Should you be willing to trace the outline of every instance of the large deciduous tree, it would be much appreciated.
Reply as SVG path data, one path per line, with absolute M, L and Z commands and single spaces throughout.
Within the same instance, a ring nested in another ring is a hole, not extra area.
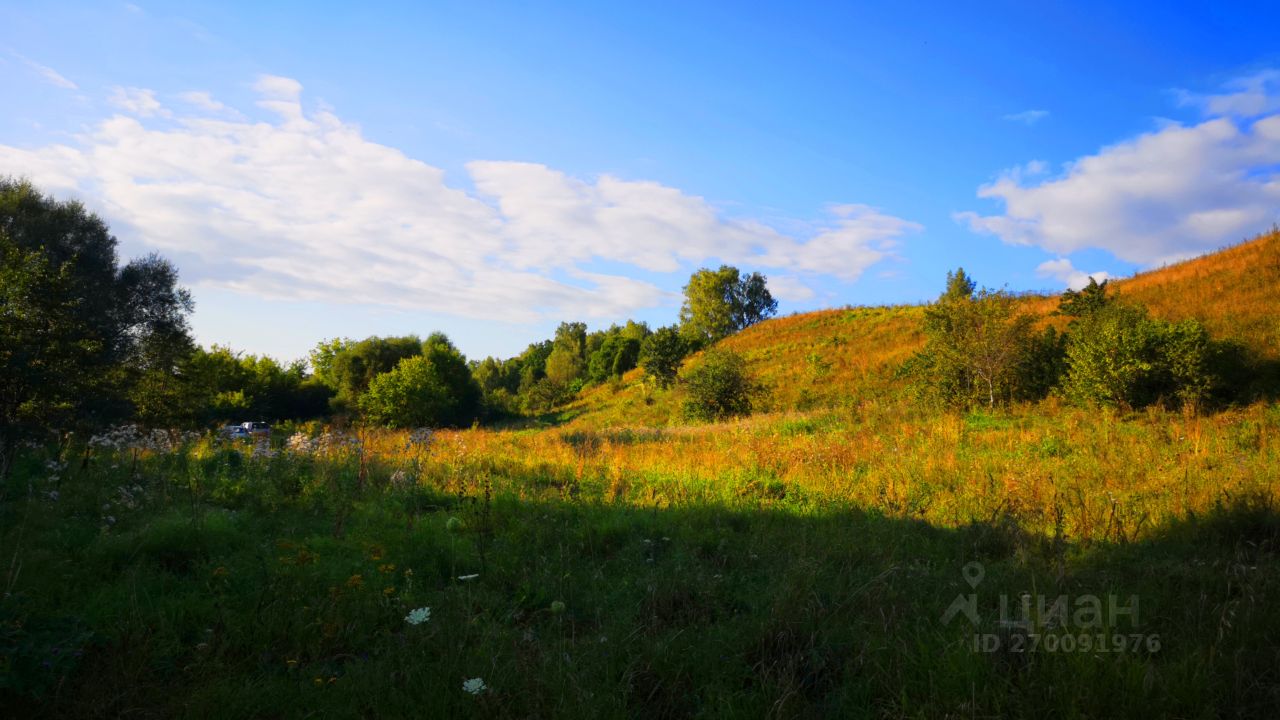
M 701 269 L 693 274 L 684 289 L 685 298 L 680 313 L 680 331 L 690 343 L 701 346 L 713 343 L 777 313 L 777 302 L 768 291 L 766 278 L 757 272 L 744 277 L 736 267 L 722 266 L 717 270 Z
M 189 292 L 178 286 L 176 269 L 162 257 L 150 255 L 119 266 L 116 239 L 102 220 L 75 201 L 57 201 L 25 181 L 0 178 L 0 463 L 6 462 L 15 441 L 34 430 L 87 426 L 130 414 L 135 399 L 145 411 L 179 390 L 166 380 L 179 371 L 182 358 L 192 350 L 187 321 L 193 305 Z

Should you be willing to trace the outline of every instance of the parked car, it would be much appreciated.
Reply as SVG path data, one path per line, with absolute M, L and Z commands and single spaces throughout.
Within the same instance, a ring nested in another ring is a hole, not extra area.
M 246 439 L 251 437 L 250 431 L 240 425 L 225 426 L 221 430 L 221 434 L 228 439 Z
M 270 427 L 268 423 L 261 421 L 256 422 L 245 422 L 240 425 L 246 432 L 253 436 L 270 436 Z

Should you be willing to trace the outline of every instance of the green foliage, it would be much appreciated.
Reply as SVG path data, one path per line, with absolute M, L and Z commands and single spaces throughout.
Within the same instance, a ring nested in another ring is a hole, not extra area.
M 612 378 L 620 377 L 628 371 L 636 367 L 638 362 L 642 343 L 641 338 L 623 336 L 621 329 L 614 327 L 605 333 L 599 347 L 591 353 L 588 361 L 587 376 L 592 382 L 602 382 Z
M 1064 382 L 1064 393 L 1075 401 L 1135 408 L 1158 402 L 1195 405 L 1206 399 L 1214 384 L 1211 366 L 1213 347 L 1207 332 L 1198 322 L 1191 320 L 1174 323 L 1151 318 L 1144 307 L 1109 304 L 1093 311 L 1073 323 L 1066 346 L 1067 371 Z
M 717 270 L 701 269 L 693 274 L 684 289 L 685 298 L 680 313 L 680 329 L 686 340 L 695 347 L 702 347 L 776 314 L 777 302 L 768 291 L 765 277 L 757 272 L 742 278 L 738 269 L 730 266 L 722 266 Z
M 9 450 L 18 437 L 40 430 L 91 425 L 131 415 L 133 400 L 141 404 L 144 413 L 157 416 L 166 401 L 180 391 L 163 377 L 175 373 L 185 352 L 191 347 L 186 318 L 194 307 L 189 292 L 179 287 L 173 266 L 155 254 L 119 266 L 116 253 L 117 242 L 103 221 L 76 202 L 61 202 L 41 193 L 28 182 L 0 178 L 0 476 L 4 473 Z
M 464 358 L 446 337 L 440 334 L 434 334 L 422 345 L 422 354 L 405 358 L 392 370 L 374 377 L 360 400 L 360 408 L 368 422 L 394 428 L 462 426 L 474 420 L 479 410 L 480 390 Z
M 943 302 L 953 302 L 972 299 L 977 288 L 975 281 L 967 275 L 962 267 L 953 272 L 948 272 L 945 289 L 940 299 Z
M 682 380 L 688 394 L 684 409 L 687 417 L 704 420 L 716 420 L 751 414 L 754 402 L 762 395 L 763 389 L 749 374 L 742 356 L 730 350 L 714 348 L 705 352 L 698 364 L 682 372 Z
M 563 322 L 557 329 L 552 349 L 546 360 L 545 373 L 547 378 L 557 385 L 568 386 L 585 375 L 587 363 L 587 335 L 585 322 Z
M 286 366 L 267 356 L 247 355 L 216 345 L 207 350 L 197 348 L 184 364 L 183 376 L 194 390 L 187 397 L 193 406 L 186 414 L 194 417 L 201 426 L 216 422 L 221 424 L 241 422 L 248 419 L 276 421 L 288 419 L 307 419 L 323 417 L 327 412 L 333 390 L 314 376 L 308 376 L 305 365 L 299 361 Z
M 1056 341 L 1052 338 L 1036 343 L 1032 333 L 1033 318 L 1017 311 L 1015 298 L 1006 292 L 987 290 L 972 292 L 973 282 L 961 270 L 948 275 L 948 287 L 940 299 L 925 311 L 926 348 L 908 364 L 907 369 L 930 392 L 947 404 L 965 406 L 981 403 L 989 407 L 1029 393 L 1028 373 L 1040 374 L 1051 360 L 1037 357 L 1035 352 Z
M 1100 285 L 1094 278 L 1090 276 L 1088 285 L 1079 291 L 1066 290 L 1060 298 L 1057 314 L 1078 318 L 1084 317 L 1104 308 L 1112 302 L 1106 293 L 1108 281 L 1104 280 Z
M 418 337 L 412 335 L 403 337 L 371 337 L 355 343 L 344 342 L 344 347 L 335 351 L 325 370 L 318 377 L 327 378 L 335 392 L 333 408 L 341 413 L 357 408 L 359 400 L 374 378 L 395 368 L 401 360 L 422 354 L 422 343 Z
M 334 364 L 337 357 L 356 343 L 352 340 L 347 338 L 335 338 L 319 342 L 309 355 L 309 360 L 313 376 L 319 381 L 335 389 L 339 386 L 334 371 Z
M 676 327 L 663 327 L 653 333 L 641 345 L 639 363 L 647 376 L 651 378 L 661 387 L 668 387 L 676 380 L 683 361 L 689 352 L 689 347 L 683 336 Z

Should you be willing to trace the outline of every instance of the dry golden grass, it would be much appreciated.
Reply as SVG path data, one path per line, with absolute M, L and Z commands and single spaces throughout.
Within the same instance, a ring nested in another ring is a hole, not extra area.
M 824 310 L 772 319 L 749 328 L 723 341 L 720 345 L 743 354 L 752 373 L 770 389 L 764 410 L 802 410 L 855 404 L 894 393 L 893 370 L 924 345 L 922 305 Z M 1156 316 L 1172 320 L 1196 318 L 1217 338 L 1239 340 L 1266 359 L 1280 357 L 1280 234 L 1276 230 L 1224 250 L 1110 283 L 1117 297 L 1147 306 Z M 619 382 L 589 389 L 567 410 L 573 427 L 583 428 L 680 423 L 680 394 L 646 387 L 639 371 L 632 371 Z M 1040 317 L 1043 324 L 1065 326 L 1066 318 L 1054 317 L 1058 297 L 1028 296 L 1022 300 L 1024 311 Z

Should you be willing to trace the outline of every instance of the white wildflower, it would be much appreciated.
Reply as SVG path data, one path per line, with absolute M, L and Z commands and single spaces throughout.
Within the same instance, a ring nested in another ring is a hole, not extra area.
M 430 618 L 430 607 L 423 607 L 411 610 L 404 620 L 411 625 L 418 625 L 428 621 Z
M 479 577 L 479 574 L 469 574 L 467 575 L 462 575 L 457 577 L 457 580 L 462 581 L 468 581 L 476 579 Z
M 473 695 L 478 695 L 487 690 L 488 689 L 484 681 L 481 678 L 478 677 L 469 679 L 464 682 L 462 687 L 464 691 Z

